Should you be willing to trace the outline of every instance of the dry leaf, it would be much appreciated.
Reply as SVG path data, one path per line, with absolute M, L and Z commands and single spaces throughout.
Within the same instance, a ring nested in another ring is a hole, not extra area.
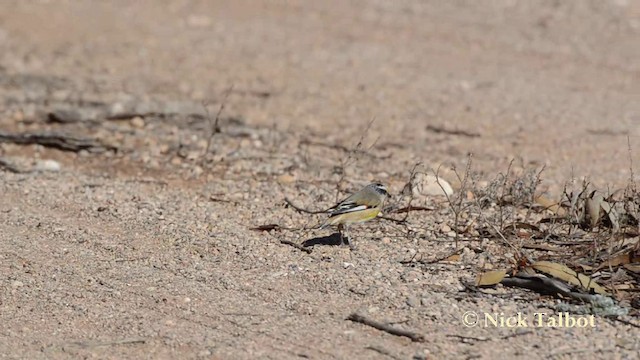
M 635 263 L 633 264 L 624 264 L 623 267 L 628 270 L 635 273 L 640 273 L 640 263 Z
M 466 198 L 470 201 L 475 199 L 475 196 L 473 192 L 471 191 L 467 191 Z
M 581 267 L 584 271 L 591 271 L 595 268 L 589 265 L 583 264 L 575 264 L 573 265 Z
M 626 189 L 622 188 L 613 192 L 607 199 L 608 202 L 621 202 L 625 200 L 625 195 Z
M 476 286 L 490 286 L 498 284 L 506 275 L 506 270 L 497 270 L 495 271 L 491 271 L 479 274 L 476 279 Z
M 589 216 L 590 224 L 591 228 L 594 228 L 597 224 L 600 218 L 601 205 L 604 200 L 604 198 L 601 194 L 596 191 L 593 191 L 590 196 L 585 203 L 585 216 L 587 215 Z
M 546 244 L 542 244 L 530 243 L 528 244 L 523 244 L 523 248 L 540 250 L 547 251 L 562 251 L 562 248 Z
M 295 182 L 296 179 L 295 176 L 294 176 L 290 174 L 286 173 L 277 177 L 277 182 L 281 184 L 289 184 Z
M 636 287 L 631 284 L 617 284 L 612 286 L 612 288 L 616 290 L 631 290 L 636 289 L 634 288 Z
M 447 261 L 456 262 L 460 261 L 461 256 L 459 255 L 461 254 L 453 254 L 445 259 L 444 261 Z
M 546 209 L 552 211 L 552 212 L 560 217 L 562 217 L 566 215 L 566 210 L 556 201 L 554 201 L 542 195 L 539 196 L 535 198 L 535 203 L 536 203 L 542 206 Z
M 620 227 L 617 214 L 616 212 L 607 201 L 602 201 L 600 205 L 602 211 L 603 211 L 607 214 L 609 221 L 611 223 L 612 229 L 617 232 L 620 228 Z
M 633 250 L 629 250 L 629 251 L 619 255 L 615 256 L 604 262 L 599 266 L 595 269 L 598 270 L 603 268 L 612 267 L 616 267 L 620 265 L 630 264 L 633 263 L 640 262 L 640 256 L 636 256 L 635 252 Z
M 255 227 L 250 228 L 250 230 L 259 231 L 268 231 L 281 229 L 279 228 L 281 227 L 277 224 L 265 224 L 267 225 L 262 225 Z
M 507 231 L 506 230 L 515 228 L 516 229 L 521 229 L 532 230 L 537 232 L 541 231 L 539 227 L 535 225 L 529 223 L 516 221 L 511 223 L 504 226 L 503 231 Z
M 608 295 L 607 291 L 588 276 L 583 274 L 578 273 L 562 264 L 545 261 L 540 261 L 530 265 L 536 270 L 567 282 L 574 285 L 581 287 L 585 290 L 589 290 L 593 289 L 597 294 Z

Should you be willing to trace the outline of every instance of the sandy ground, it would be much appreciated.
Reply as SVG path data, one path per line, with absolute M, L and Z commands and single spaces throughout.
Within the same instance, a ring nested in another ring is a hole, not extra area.
M 637 358 L 639 328 L 597 317 L 593 328 L 464 326 L 465 312 L 532 316 L 537 312 L 553 313 L 557 300 L 524 290 L 500 287 L 483 292 L 467 292 L 463 283 L 474 279 L 480 263 L 505 261 L 489 255 L 492 239 L 469 245 L 459 260 L 425 265 L 401 263 L 418 253 L 435 258 L 452 251 L 451 212 L 441 198 L 421 199 L 434 210 L 412 214 L 415 229 L 409 231 L 379 220 L 354 228 L 357 252 L 341 246 L 316 245 L 311 255 L 279 243 L 280 239 L 299 241 L 330 235 L 330 231 L 251 231 L 251 227 L 273 223 L 286 227 L 312 226 L 323 219 L 320 215 L 301 214 L 284 205 L 285 196 L 307 209 L 321 209 L 373 179 L 381 180 L 398 195 L 416 162 L 435 169 L 442 164 L 444 177 L 455 180 L 452 165 L 462 173 L 472 153 L 472 170 L 488 181 L 512 165 L 512 169 L 544 169 L 540 189 L 557 198 L 566 181 L 588 179 L 595 187 L 617 189 L 629 182 L 631 159 L 640 160 L 640 2 L 634 1 L 327 1 L 171 1 L 135 2 L 5 1 L 0 9 L 0 131 L 9 133 L 53 131 L 97 140 L 118 150 L 64 151 L 38 145 L 0 144 L 0 155 L 27 170 L 39 167 L 44 171 L 0 171 L 0 356 L 8 358 L 201 358 L 213 359 L 286 358 L 573 358 L 586 355 L 604 358 Z M 425 335 L 425 342 L 415 342 L 345 320 L 353 311 Z M 224 102 L 217 132 L 205 157 L 211 122 Z M 48 171 L 47 158 L 59 162 L 61 171 Z M 406 236 L 412 231 L 427 231 L 424 237 Z

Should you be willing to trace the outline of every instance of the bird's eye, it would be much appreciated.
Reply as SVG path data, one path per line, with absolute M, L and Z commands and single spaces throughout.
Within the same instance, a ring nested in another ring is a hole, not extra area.
M 374 185 L 378 191 L 383 194 L 388 195 L 388 193 L 387 188 L 383 185 L 378 183 Z

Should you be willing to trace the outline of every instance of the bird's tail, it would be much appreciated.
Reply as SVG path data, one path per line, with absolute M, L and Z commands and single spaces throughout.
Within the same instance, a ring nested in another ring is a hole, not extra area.
M 325 222 L 320 223 L 313 228 L 313 229 L 322 230 L 326 228 L 331 225 L 328 222 L 328 220 L 323 221 Z
M 336 225 L 338 223 L 336 222 L 337 218 L 335 217 L 329 217 L 321 223 L 317 225 L 316 229 L 322 230 L 327 228 L 328 227 Z

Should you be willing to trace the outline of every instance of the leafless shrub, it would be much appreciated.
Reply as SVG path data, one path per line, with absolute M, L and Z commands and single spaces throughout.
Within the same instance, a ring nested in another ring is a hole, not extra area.
M 220 105 L 216 114 L 215 118 L 212 118 L 209 112 L 208 106 L 209 104 L 205 102 L 203 105 L 209 124 L 209 129 L 207 145 L 204 154 L 202 155 L 201 162 L 203 165 L 207 156 L 210 152 L 213 141 L 216 134 L 222 133 L 222 131 L 219 123 L 220 117 L 225 107 L 226 100 L 227 100 L 233 89 L 233 84 L 225 91 L 223 99 Z
M 458 243 L 461 230 L 460 227 L 460 219 L 462 214 L 472 205 L 466 201 L 466 198 L 471 176 L 472 154 L 469 154 L 464 174 L 461 176 L 454 167 L 453 170 L 461 184 L 459 191 L 452 196 L 448 194 L 440 180 L 440 168 L 439 166 L 435 173 L 437 183 L 441 189 L 445 196 L 450 209 L 452 211 L 454 218 L 455 248 L 458 249 Z
M 340 175 L 339 179 L 336 184 L 336 191 L 335 202 L 339 201 L 342 193 L 343 193 L 345 180 L 347 176 L 347 172 L 350 166 L 358 160 L 358 156 L 363 147 L 363 143 L 372 126 L 375 121 L 375 118 L 372 118 L 369 122 L 366 127 L 363 131 L 356 145 L 352 149 L 348 151 L 347 156 L 342 159 L 340 165 L 334 168 L 334 173 Z M 374 141 L 369 147 L 369 149 L 376 145 Z

